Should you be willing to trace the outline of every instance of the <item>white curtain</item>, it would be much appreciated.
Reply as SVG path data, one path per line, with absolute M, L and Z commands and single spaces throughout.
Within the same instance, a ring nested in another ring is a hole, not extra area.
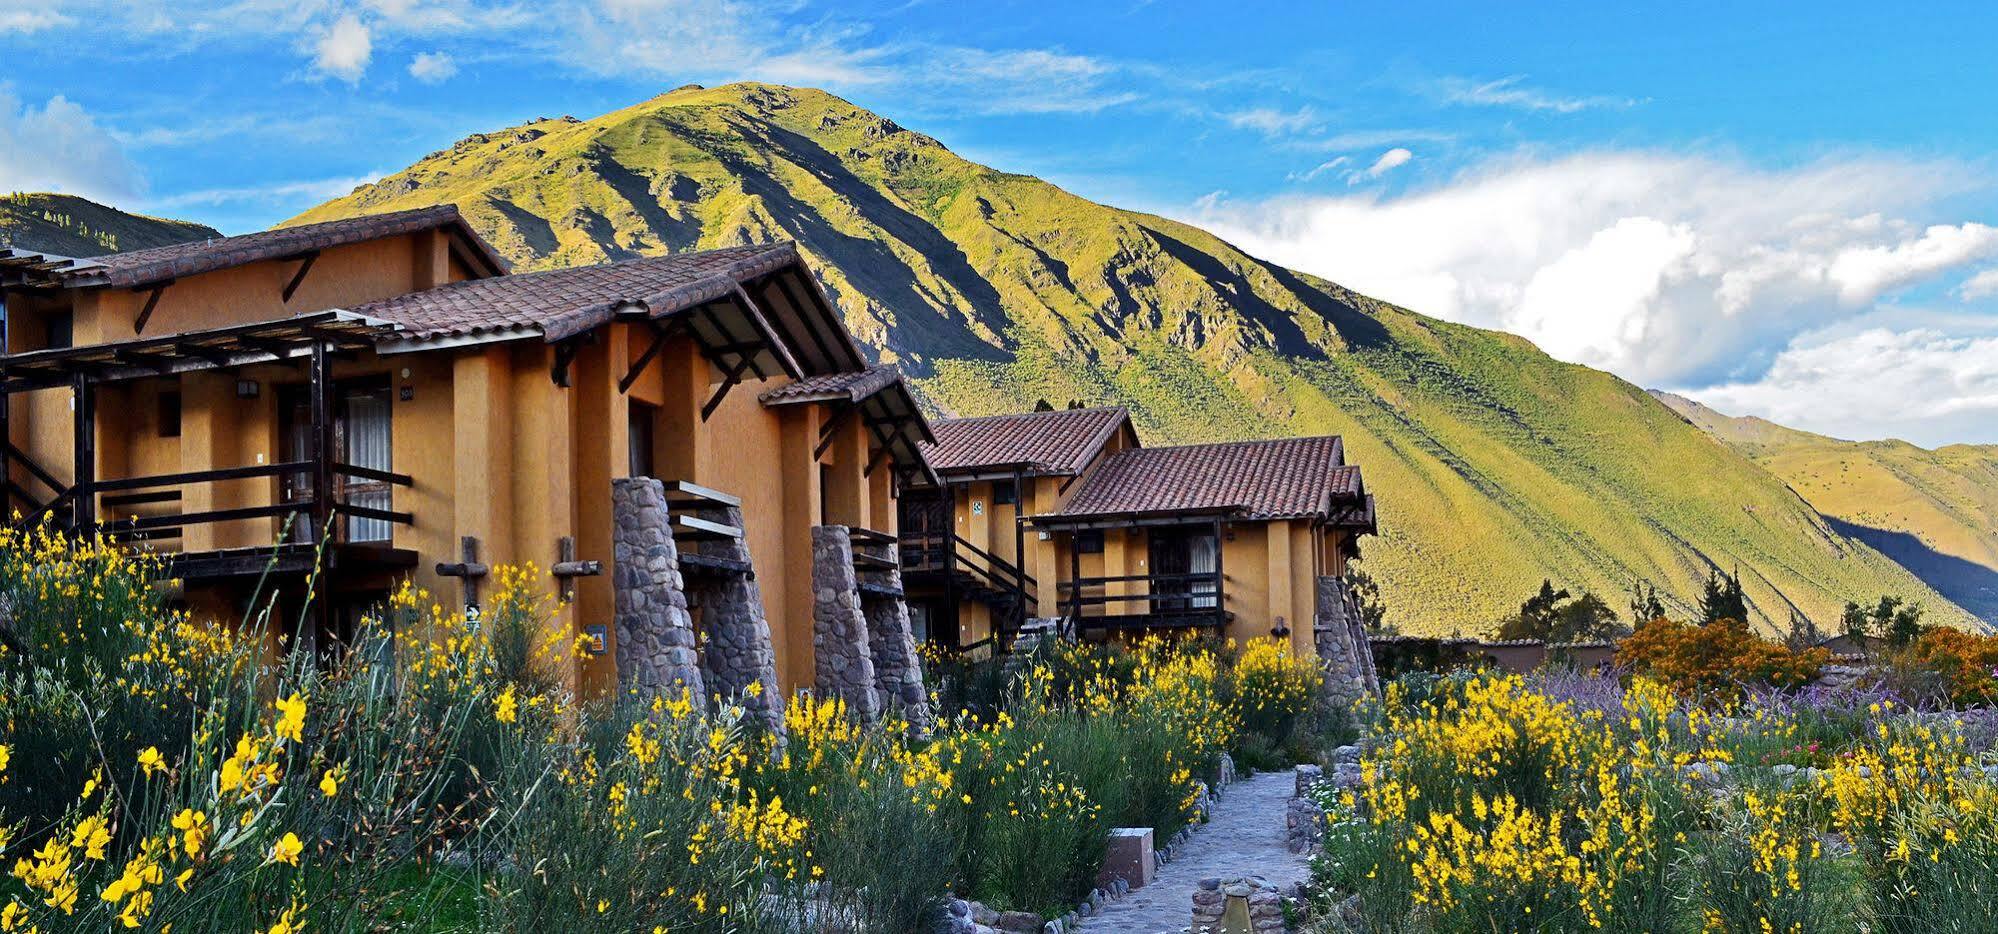
M 385 471 L 392 470 L 392 445 L 390 404 L 386 392 L 355 393 L 347 399 L 347 462 L 355 466 Z M 346 500 L 352 505 L 388 511 L 392 504 L 390 484 L 358 478 L 348 478 Z M 355 516 L 348 519 L 347 538 L 355 542 L 377 542 L 390 540 L 392 531 L 390 523 L 385 520 Z
M 1212 535 L 1200 535 L 1189 538 L 1189 572 L 1198 575 L 1213 575 L 1218 563 L 1218 540 Z M 1191 605 L 1196 608 L 1213 608 L 1217 606 L 1216 582 L 1211 577 L 1204 579 L 1195 579 L 1188 590 L 1193 596 Z

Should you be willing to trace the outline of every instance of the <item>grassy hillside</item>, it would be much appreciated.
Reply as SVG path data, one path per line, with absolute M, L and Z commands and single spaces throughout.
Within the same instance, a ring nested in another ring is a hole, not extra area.
M 71 195 L 44 193 L 18 193 L 0 196 L 0 244 L 71 257 L 87 257 L 158 246 L 221 235 L 215 230 L 198 224 L 131 214 Z
M 959 415 L 1023 409 L 1039 399 L 1127 403 L 1149 442 L 1340 432 L 1382 505 L 1383 539 L 1368 544 L 1366 560 L 1410 631 L 1482 631 L 1546 577 L 1616 595 L 1640 577 L 1687 597 L 1710 566 L 1739 567 L 1758 614 L 1787 621 L 1791 607 L 1830 620 L 1847 599 L 1889 590 L 1919 596 L 1952 622 L 1971 619 L 1878 552 L 1835 529 L 1779 481 L 1630 385 L 1602 372 L 1556 362 L 1517 337 L 1437 321 L 1252 258 L 1199 228 L 1092 203 L 1033 177 L 1002 172 L 961 159 L 937 141 L 820 91 L 744 83 L 710 90 L 691 86 L 595 119 L 553 118 L 476 136 L 294 219 L 295 223 L 451 201 L 525 269 L 790 237 L 803 244 L 863 342 L 910 371 L 934 405 Z
M 1692 400 L 1666 393 L 1653 393 L 1665 404 L 1783 480 L 1842 532 L 1868 542 L 1915 573 L 1941 593 L 1987 621 L 1998 622 L 1998 445 L 1950 445 L 1932 451 L 1902 441 L 1850 442 L 1787 428 L 1755 417 L 1730 417 Z

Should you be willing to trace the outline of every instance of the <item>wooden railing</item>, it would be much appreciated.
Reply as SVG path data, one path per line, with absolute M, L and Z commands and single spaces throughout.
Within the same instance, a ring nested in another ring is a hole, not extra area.
M 1011 595 L 1010 616 L 997 622 L 1001 628 L 1016 629 L 1025 621 L 1038 588 L 1038 580 L 1015 564 L 989 552 L 956 534 L 930 533 L 926 534 L 903 534 L 899 540 L 903 572 L 941 572 L 945 577 L 947 587 L 953 587 L 958 574 L 965 574 L 976 584 L 994 592 Z
M 187 527 L 266 518 L 347 516 L 405 525 L 413 523 L 413 515 L 406 511 L 368 507 L 345 501 L 321 483 L 302 496 L 288 499 L 277 495 L 268 503 L 183 512 L 178 509 L 155 515 L 136 515 L 101 521 L 95 526 L 108 537 L 128 541 L 180 538 Z M 310 461 L 292 461 L 94 481 L 83 490 L 71 489 L 68 494 L 97 497 L 91 505 L 111 508 L 180 503 L 187 487 L 260 478 L 276 479 L 313 474 L 318 465 Z M 329 474 L 407 487 L 414 483 L 410 475 L 336 462 L 326 466 Z
M 1230 616 L 1226 610 L 1225 576 L 1218 570 L 1210 572 L 1084 577 L 1058 582 L 1058 596 L 1070 624 L 1081 630 L 1175 628 L 1225 625 Z M 1110 585 L 1139 584 L 1126 593 L 1109 593 Z M 1113 612 L 1110 608 L 1138 604 L 1139 610 Z M 1203 585 L 1212 587 L 1208 590 L 1196 589 Z

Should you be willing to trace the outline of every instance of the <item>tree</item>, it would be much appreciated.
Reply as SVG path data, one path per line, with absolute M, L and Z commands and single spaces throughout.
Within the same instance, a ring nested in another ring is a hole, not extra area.
M 1722 620 L 1732 620 L 1745 623 L 1748 619 L 1748 609 L 1738 574 L 1725 574 L 1714 568 L 1710 573 L 1699 601 L 1702 625 L 1709 625 Z
M 1603 600 L 1586 590 L 1579 598 L 1572 598 L 1566 589 L 1556 589 L 1549 580 L 1544 580 L 1539 591 L 1522 604 L 1517 614 L 1501 623 L 1498 634 L 1501 639 L 1534 639 L 1557 642 L 1607 638 L 1620 632 L 1615 611 Z
M 1638 624 L 1665 617 L 1666 610 L 1655 586 L 1646 581 L 1639 579 L 1633 585 L 1629 605 L 1632 621 Z
M 1916 641 L 1927 628 L 1921 621 L 1924 611 L 1919 604 L 1907 602 L 1899 596 L 1882 595 L 1870 610 L 1854 602 L 1848 602 L 1842 617 L 1842 625 L 1849 638 L 1862 649 L 1869 638 L 1884 639 L 1890 648 L 1904 648 Z
M 1366 631 L 1372 635 L 1395 635 L 1397 631 L 1386 623 L 1387 608 L 1377 582 L 1362 568 L 1355 563 L 1349 563 L 1345 577 L 1345 583 L 1357 606 Z

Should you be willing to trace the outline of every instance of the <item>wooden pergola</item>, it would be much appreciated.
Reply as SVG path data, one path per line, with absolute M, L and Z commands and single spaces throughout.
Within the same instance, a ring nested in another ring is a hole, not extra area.
M 408 524 L 411 514 L 341 501 L 334 493 L 335 476 L 409 486 L 410 476 L 336 461 L 332 363 L 337 357 L 375 348 L 375 341 L 394 332 L 394 326 L 335 310 L 264 322 L 128 341 L 0 355 L 0 471 L 6 503 L 22 502 L 26 522 L 50 521 L 78 534 L 100 533 L 126 542 L 175 538 L 188 526 L 264 518 L 287 518 L 311 522 L 315 537 L 334 529 L 336 515 Z M 307 371 L 309 428 L 305 457 L 301 460 L 132 477 L 99 477 L 96 446 L 99 389 L 107 384 L 272 363 L 304 364 Z M 73 401 L 73 480 L 66 485 L 10 441 L 8 402 L 15 393 L 68 387 Z M 309 477 L 310 496 L 294 500 L 101 522 L 99 506 L 127 506 L 178 501 L 184 487 L 243 479 L 289 476 Z M 310 541 L 173 555 L 164 572 L 167 576 L 213 578 L 308 569 L 323 556 Z M 415 554 L 376 545 L 323 548 L 325 564 L 370 567 L 414 565 Z M 16 464 L 28 477 L 49 489 L 45 500 L 15 479 Z

